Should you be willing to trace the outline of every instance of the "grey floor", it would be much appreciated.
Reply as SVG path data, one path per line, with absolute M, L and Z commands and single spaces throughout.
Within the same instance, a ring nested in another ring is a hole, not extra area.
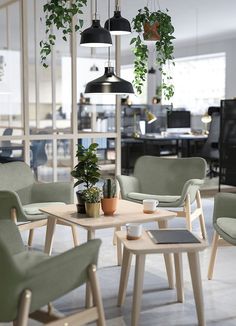
M 140 325 L 151 326 L 167 326 L 197 325 L 197 321 L 188 266 L 186 256 L 184 260 L 185 303 L 177 303 L 175 290 L 168 289 L 163 258 L 161 255 L 148 255 L 146 262 L 143 297 L 142 298 L 142 309 L 140 319 Z M 200 257 L 205 305 L 206 325 L 232 326 L 236 324 L 236 253 L 234 247 L 223 247 L 219 249 L 216 263 L 214 277 L 213 281 L 208 281 L 206 276 L 210 253 L 210 247 L 201 253 Z M 99 262 L 99 269 L 98 273 L 104 305 L 106 318 L 108 326 L 126 326 L 130 325 L 131 310 L 132 304 L 132 296 L 133 276 L 134 268 L 132 267 L 125 304 L 122 308 L 116 306 L 118 288 L 120 271 L 120 267 L 116 266 L 115 249 L 112 245 L 112 241 L 113 231 L 108 229 L 97 232 L 97 237 L 101 238 L 103 243 L 101 248 Z M 79 307 L 83 307 L 84 301 L 84 288 L 83 286 L 55 302 L 55 308 L 63 313 L 71 313 Z M 58 226 L 56 232 L 54 243 L 54 254 L 60 253 L 72 247 L 72 242 L 70 230 L 66 227 Z M 203 204 L 209 241 L 211 242 L 213 230 L 212 229 L 212 220 L 213 198 L 203 199 Z M 44 243 L 45 229 L 37 230 L 34 242 L 34 246 L 36 250 L 42 250 Z M 184 226 L 184 221 L 180 219 L 174 219 L 169 226 L 178 227 Z M 85 241 L 86 235 L 83 230 L 78 229 L 81 241 Z M 194 224 L 194 231 L 198 233 L 199 229 L 197 220 Z M 149 229 L 155 226 L 151 223 L 144 226 Z M 30 325 L 38 325 L 38 323 L 31 321 Z M 26 234 L 22 235 L 26 240 Z

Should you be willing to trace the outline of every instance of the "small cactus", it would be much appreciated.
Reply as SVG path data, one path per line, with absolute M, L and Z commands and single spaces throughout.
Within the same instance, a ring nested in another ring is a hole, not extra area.
M 103 189 L 103 197 L 106 198 L 114 198 L 116 195 L 116 181 L 113 179 L 106 179 L 104 180 Z

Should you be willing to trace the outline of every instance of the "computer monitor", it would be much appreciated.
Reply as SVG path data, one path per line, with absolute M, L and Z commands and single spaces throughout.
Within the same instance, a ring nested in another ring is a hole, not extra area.
M 171 112 L 167 112 L 167 132 L 174 133 L 186 133 L 191 132 L 191 116 L 190 111 L 169 111 Z

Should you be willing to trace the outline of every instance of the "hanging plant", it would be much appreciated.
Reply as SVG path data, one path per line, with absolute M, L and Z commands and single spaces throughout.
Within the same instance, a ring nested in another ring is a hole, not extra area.
M 143 84 L 146 79 L 148 67 L 148 61 L 149 51 L 148 47 L 143 41 L 155 41 L 155 45 L 156 63 L 160 72 L 162 73 L 162 82 L 161 87 L 164 97 L 169 100 L 174 94 L 174 86 L 170 83 L 172 78 L 164 69 L 164 65 L 171 61 L 174 65 L 173 58 L 174 47 L 172 41 L 176 38 L 172 35 L 174 32 L 174 28 L 171 22 L 171 18 L 167 13 L 160 10 L 152 12 L 146 7 L 139 9 L 137 15 L 132 19 L 133 30 L 139 34 L 131 40 L 130 44 L 134 46 L 133 51 L 135 56 L 134 67 L 134 85 L 138 94 L 142 93 Z M 144 36 L 140 36 L 142 32 Z
M 44 67 L 48 67 L 46 60 L 47 56 L 52 52 L 52 48 L 55 44 L 56 40 L 56 36 L 54 32 L 55 27 L 58 30 L 62 31 L 62 39 L 66 42 L 68 37 L 72 32 L 72 23 L 73 17 L 79 14 L 83 14 L 82 8 L 87 5 L 87 0 L 76 0 L 72 1 L 68 0 L 48 0 L 46 4 L 42 7 L 45 14 L 45 23 L 46 27 L 45 32 L 46 36 L 44 40 L 40 41 L 40 49 L 41 62 Z M 75 32 L 81 29 L 83 25 L 83 19 L 77 19 L 77 23 L 75 25 Z

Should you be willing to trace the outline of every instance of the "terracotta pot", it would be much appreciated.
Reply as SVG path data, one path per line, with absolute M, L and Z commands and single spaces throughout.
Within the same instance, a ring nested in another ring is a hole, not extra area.
M 101 199 L 101 203 L 102 209 L 104 213 L 104 215 L 113 215 L 117 208 L 117 204 L 118 200 L 115 196 L 115 198 L 103 198 Z
M 98 203 L 87 203 L 86 201 L 85 205 L 86 213 L 88 217 L 99 217 L 100 215 L 100 202 Z
M 144 40 L 149 41 L 147 40 L 154 41 L 160 40 L 160 36 L 158 32 L 157 31 L 159 24 L 158 22 L 153 23 L 155 24 L 149 25 L 151 24 L 147 22 L 143 24 L 144 30 L 143 36 Z

